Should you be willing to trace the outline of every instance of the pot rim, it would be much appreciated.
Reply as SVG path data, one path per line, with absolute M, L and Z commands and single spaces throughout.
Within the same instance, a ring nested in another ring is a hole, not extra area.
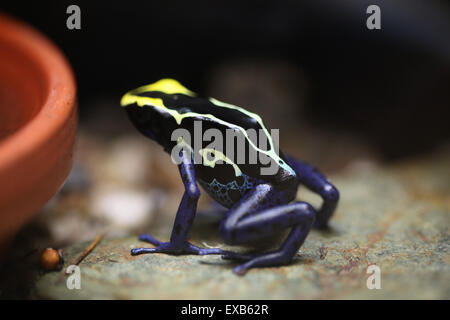
M 28 25 L 4 14 L 0 14 L 0 39 L 26 53 L 27 58 L 37 67 L 46 81 L 43 85 L 44 89 L 41 106 L 36 115 L 20 128 L 0 141 L 0 173 L 14 166 L 18 161 L 31 155 L 46 144 L 49 139 L 61 130 L 73 114 L 75 106 L 76 89 L 75 80 L 69 64 L 66 59 L 52 42 Z

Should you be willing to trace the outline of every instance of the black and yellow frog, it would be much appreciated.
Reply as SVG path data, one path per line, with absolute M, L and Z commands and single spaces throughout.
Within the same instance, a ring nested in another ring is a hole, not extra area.
M 141 133 L 160 144 L 176 160 L 185 189 L 176 217 L 169 242 L 160 242 L 148 234 L 139 236 L 141 240 L 154 244 L 154 248 L 138 248 L 131 251 L 133 255 L 148 253 L 187 254 L 220 254 L 224 258 L 244 261 L 233 270 L 238 274 L 243 274 L 250 268 L 282 265 L 289 263 L 303 243 L 312 226 L 325 227 L 336 207 L 339 199 L 339 192 L 321 173 L 311 166 L 277 150 L 277 143 L 263 123 L 260 116 L 245 109 L 210 98 L 202 98 L 173 79 L 162 79 L 152 84 L 140 87 L 125 94 L 121 102 L 133 124 Z M 198 184 L 202 186 L 209 195 L 227 210 L 220 225 L 220 232 L 227 244 L 241 244 L 259 239 L 290 228 L 290 233 L 279 249 L 269 252 L 240 254 L 216 248 L 201 248 L 188 243 L 188 234 L 195 217 L 200 190 Z M 323 197 L 323 205 L 317 210 L 308 203 L 294 200 L 300 183 Z M 238 144 L 231 144 L 232 148 L 211 148 L 212 136 L 226 136 L 231 132 Z M 257 136 L 250 136 L 254 130 Z M 181 131 L 184 135 L 173 134 Z M 208 134 L 212 129 L 215 135 Z

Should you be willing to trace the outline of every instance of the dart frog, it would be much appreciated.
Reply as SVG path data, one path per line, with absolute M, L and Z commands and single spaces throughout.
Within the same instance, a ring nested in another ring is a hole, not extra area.
M 204 98 L 189 90 L 173 79 L 163 79 L 127 92 L 121 99 L 121 103 L 135 127 L 144 135 L 161 145 L 176 161 L 185 190 L 178 209 L 169 242 L 162 242 L 147 234 L 140 235 L 139 240 L 150 243 L 155 247 L 131 249 L 131 254 L 161 253 L 177 255 L 186 254 L 204 255 L 215 254 L 240 262 L 233 270 L 237 275 L 244 275 L 250 268 L 278 266 L 288 264 L 299 250 L 312 227 L 324 228 L 335 210 L 339 199 L 339 192 L 315 167 L 276 150 L 276 142 L 265 126 L 260 116 L 241 107 L 222 102 L 213 98 Z M 258 241 L 283 231 L 290 231 L 281 246 L 275 250 L 263 252 L 238 253 L 216 248 L 201 248 L 188 242 L 189 233 L 195 217 L 200 193 L 199 185 L 225 210 L 219 231 L 226 244 L 235 245 Z M 230 129 L 239 143 L 229 150 L 227 141 L 227 151 L 204 147 L 212 140 L 211 135 L 205 136 L 208 129 L 225 137 Z M 323 200 L 321 207 L 316 209 L 307 202 L 296 201 L 297 190 L 300 184 L 320 195 Z M 177 130 L 189 134 L 191 139 L 173 135 Z M 249 134 L 250 130 L 261 133 L 257 139 Z M 230 151 L 236 151 L 236 157 L 228 156 Z M 250 155 L 256 155 L 256 161 L 249 161 Z M 266 170 L 269 165 L 276 170 Z M 200 141 L 199 146 L 194 146 L 196 141 Z

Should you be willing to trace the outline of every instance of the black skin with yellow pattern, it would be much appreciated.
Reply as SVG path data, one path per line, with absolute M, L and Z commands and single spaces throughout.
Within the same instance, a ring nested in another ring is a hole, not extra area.
M 288 264 L 300 248 L 312 226 L 324 228 L 335 210 L 339 199 L 339 192 L 320 172 L 310 165 L 279 152 L 279 158 L 270 158 L 270 164 L 277 167 L 276 173 L 269 175 L 261 173 L 261 168 L 268 165 L 258 160 L 254 165 L 247 162 L 236 164 L 241 172 L 241 176 L 236 174 L 235 166 L 228 163 L 217 164 L 213 167 L 192 161 L 194 154 L 184 147 L 178 154 L 181 160 L 178 167 L 185 189 L 176 217 L 169 242 L 160 242 L 148 234 L 142 235 L 138 239 L 154 244 L 154 248 L 138 248 L 131 251 L 133 255 L 148 253 L 189 254 L 220 254 L 223 258 L 241 261 L 233 270 L 236 274 L 243 275 L 251 268 L 276 266 Z M 164 89 L 163 85 L 159 90 L 152 90 L 135 93 L 132 102 L 124 105 L 129 117 L 134 125 L 143 135 L 159 143 L 169 155 L 177 144 L 172 138 L 172 133 L 179 128 L 187 129 L 194 140 L 198 134 L 202 135 L 207 129 L 214 128 L 225 134 L 226 129 L 262 129 L 262 123 L 256 117 L 240 108 L 225 107 L 212 100 Z M 267 252 L 236 253 L 216 248 L 201 248 L 188 243 L 189 232 L 195 217 L 200 190 L 198 184 L 202 186 L 209 195 L 227 210 L 220 225 L 220 232 L 226 244 L 235 245 L 256 241 L 288 229 L 290 232 L 280 248 Z M 295 200 L 299 183 L 322 196 L 323 201 L 322 206 L 317 210 L 308 203 Z M 160 98 L 164 108 L 149 102 L 140 103 L 139 97 Z M 202 129 L 200 133 L 194 131 L 194 121 L 201 121 Z M 244 138 L 246 152 L 252 148 L 248 140 Z M 176 115 L 186 115 L 179 124 L 176 120 Z M 202 148 L 207 146 L 211 141 L 202 142 Z M 266 139 L 273 139 L 268 134 Z

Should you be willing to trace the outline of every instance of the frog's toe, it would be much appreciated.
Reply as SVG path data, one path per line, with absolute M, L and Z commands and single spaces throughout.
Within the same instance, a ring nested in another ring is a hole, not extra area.
M 245 275 L 250 267 L 246 266 L 246 264 L 242 264 L 244 265 L 240 265 L 234 268 L 233 271 L 236 275 L 242 276 Z
M 229 253 L 228 251 L 223 250 L 219 248 L 201 248 L 190 243 L 187 243 L 188 249 L 189 250 L 191 254 L 205 255 L 216 254 L 221 254 L 221 255 Z
M 131 255 L 135 256 L 136 255 L 151 253 L 154 253 L 161 252 L 157 249 L 159 248 L 136 248 L 131 250 Z
M 156 239 L 149 234 L 141 234 L 138 239 L 141 241 L 147 242 L 156 246 L 160 245 L 162 243 Z
M 163 253 L 177 255 L 186 253 L 184 252 L 186 251 L 182 248 L 177 247 L 172 244 L 173 243 L 167 242 L 159 242 L 159 243 L 156 247 L 152 248 L 136 248 L 131 250 L 131 255 L 137 255 L 151 253 Z

